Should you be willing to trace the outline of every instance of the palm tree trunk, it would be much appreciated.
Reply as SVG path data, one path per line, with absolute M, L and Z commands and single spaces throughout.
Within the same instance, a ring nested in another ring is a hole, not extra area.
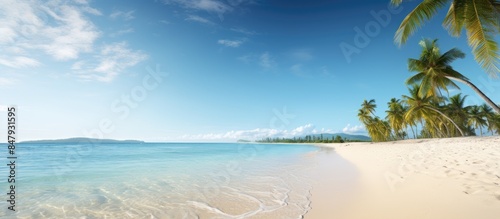
M 443 125 L 445 128 L 447 133 L 447 137 L 448 137 L 452 136 L 450 134 L 450 132 L 447 126 L 443 120 L 439 118 L 440 122 L 444 124 Z
M 480 90 L 472 83 L 469 81 L 458 78 L 447 76 L 447 78 L 461 82 L 467 85 L 473 89 L 487 104 L 495 110 L 497 114 L 500 114 L 500 107 L 497 105 L 490 99 Z
M 416 135 L 414 129 L 413 130 L 413 125 L 410 124 L 410 126 L 414 139 L 416 139 Z
M 426 108 L 434 111 L 438 113 L 447 119 L 458 129 L 462 136 L 465 136 L 461 129 L 458 126 L 453 120 L 443 113 L 438 110 L 431 107 L 426 107 Z

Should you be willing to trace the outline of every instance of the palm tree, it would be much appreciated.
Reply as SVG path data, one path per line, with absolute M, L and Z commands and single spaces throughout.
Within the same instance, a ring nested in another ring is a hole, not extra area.
M 494 134 L 495 124 L 497 122 L 495 116 L 495 114 L 489 106 L 485 104 L 483 104 L 479 106 L 481 114 L 482 114 L 483 118 L 485 118 L 486 119 L 488 131 L 492 133 L 490 134 Z
M 469 116 L 468 121 L 469 125 L 473 126 L 475 129 L 479 128 L 480 130 L 480 135 L 482 136 L 483 133 L 481 128 L 487 124 L 487 122 L 483 116 L 483 114 L 481 111 L 481 107 L 477 106 L 478 105 L 474 105 L 472 106 L 471 106 L 468 112 Z
M 358 112 L 358 117 L 359 119 L 365 126 L 371 122 L 372 118 L 369 113 L 365 110 L 363 109 L 359 109 Z
M 423 1 L 405 17 L 398 29 L 395 36 L 395 41 L 400 45 L 406 43 L 407 39 L 420 28 L 424 22 L 431 19 L 443 7 L 450 4 L 447 15 L 444 20 L 443 25 L 453 37 L 459 37 L 465 28 L 469 45 L 472 49 L 475 59 L 490 75 L 495 75 L 499 73 L 498 61 L 500 58 L 498 44 L 494 41 L 495 37 L 500 31 L 499 19 L 500 15 L 500 2 L 497 0 L 421 0 Z M 399 6 L 404 0 L 391 0 L 392 4 Z
M 390 139 L 390 135 L 391 131 L 387 122 L 382 120 L 374 114 L 376 106 L 374 98 L 368 101 L 364 100 L 362 104 L 362 108 L 358 110 L 358 117 L 360 121 L 364 124 L 370 137 L 376 142 L 381 141 L 386 141 Z
M 458 125 L 450 118 L 445 114 L 436 108 L 432 101 L 437 99 L 432 96 L 425 96 L 423 97 L 419 95 L 420 91 L 420 87 L 418 85 L 414 85 L 409 89 L 410 93 L 410 96 L 404 95 L 403 94 L 403 98 L 408 105 L 409 106 L 408 110 L 405 115 L 405 120 L 410 121 L 419 121 L 422 123 L 422 127 L 424 127 L 423 122 L 424 120 L 432 126 L 436 126 L 436 122 L 442 122 L 437 119 L 439 115 L 443 117 L 448 121 L 455 126 L 462 136 L 464 136 L 464 134 Z
M 465 102 L 467 95 L 463 96 L 461 94 L 457 94 L 457 95 L 452 96 L 449 98 L 449 102 L 446 106 L 446 112 L 453 121 L 455 121 L 463 130 L 467 130 L 467 119 L 468 115 L 467 112 L 470 108 L 465 106 Z
M 386 119 L 387 119 L 390 126 L 394 130 L 394 134 L 396 138 L 401 139 L 405 138 L 404 137 L 404 132 L 401 131 L 406 127 L 404 126 L 406 126 L 404 118 L 405 111 L 405 107 L 402 105 L 401 100 L 394 98 L 393 98 L 388 102 L 388 106 L 389 110 L 386 111 L 387 114 Z
M 369 114 L 373 114 L 371 115 L 375 116 L 374 114 L 376 106 L 375 100 L 373 99 L 372 99 L 368 101 L 365 99 L 362 104 L 361 107 L 362 105 L 362 110 L 366 111 Z
M 420 83 L 419 95 L 423 97 L 426 96 L 442 96 L 441 89 L 447 91 L 447 87 L 450 86 L 460 89 L 452 80 L 459 81 L 466 84 L 470 87 L 493 108 L 496 112 L 500 114 L 500 108 L 464 76 L 460 73 L 454 70 L 449 64 L 458 58 L 462 58 L 466 55 L 458 49 L 454 48 L 442 54 L 441 53 L 437 44 L 437 39 L 433 40 L 426 39 L 419 42 L 422 49 L 419 59 L 409 59 L 409 71 L 418 72 L 406 81 L 407 84 L 413 84 Z
M 500 134 L 500 114 L 495 114 L 493 117 L 493 118 L 490 124 L 489 123 L 489 127 L 491 127 L 493 131 L 494 132 L 498 134 Z

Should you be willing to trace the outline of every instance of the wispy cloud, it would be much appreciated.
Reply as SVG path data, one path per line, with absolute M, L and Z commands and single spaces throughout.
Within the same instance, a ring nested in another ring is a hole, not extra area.
M 211 12 L 219 14 L 222 14 L 228 11 L 232 11 L 232 7 L 227 4 L 222 2 L 223 1 L 211 0 L 164 0 L 165 5 L 166 4 L 173 4 L 178 5 L 185 8 L 204 11 Z
M 300 76 L 305 76 L 304 70 L 303 69 L 303 65 L 301 64 L 295 64 L 290 67 L 290 71 L 294 74 Z
M 342 132 L 350 134 L 361 134 L 366 133 L 366 131 L 365 127 L 361 125 L 357 125 L 351 126 L 351 124 L 347 124 L 347 126 L 343 128 Z
M 228 4 L 235 7 L 236 6 L 248 4 L 257 4 L 258 0 L 227 0 Z
M 255 4 L 257 0 L 163 0 L 163 3 L 169 5 L 175 5 L 185 9 L 189 9 L 190 13 L 200 11 L 207 12 L 213 14 L 217 14 L 221 22 L 224 18 L 224 14 L 233 11 L 241 6 L 251 4 Z
M 0 86 L 6 86 L 14 84 L 14 81 L 12 79 L 4 78 L 0 77 Z
M 36 60 L 28 57 L 20 56 L 15 56 L 17 57 L 0 58 L 0 65 L 8 66 L 9 67 L 14 68 L 33 67 L 40 65 L 40 64 L 41 63 Z
M 72 69 L 76 72 L 78 77 L 89 80 L 96 80 L 104 82 L 109 82 L 111 81 L 126 69 L 144 60 L 148 57 L 145 53 L 129 49 L 127 44 L 123 42 L 122 42 L 104 46 L 96 57 L 97 62 L 87 61 L 80 61 L 73 64 Z
M 247 35 L 257 35 L 258 33 L 254 31 L 247 30 L 242 28 L 231 28 L 230 30 L 235 32 L 240 33 Z
M 187 140 L 236 140 L 240 139 L 255 140 L 259 140 L 265 138 L 273 138 L 277 137 L 284 138 L 290 138 L 312 134 L 326 133 L 332 130 L 324 130 L 326 129 L 319 130 L 315 128 L 313 124 L 305 124 L 307 125 L 300 126 L 294 129 L 289 130 L 271 129 L 260 129 L 260 128 L 249 130 L 236 130 L 230 131 L 223 133 L 214 133 L 194 135 L 184 135 L 180 137 L 180 139 Z
M 275 66 L 276 64 L 276 63 L 273 58 L 270 54 L 269 52 L 264 52 L 266 53 L 261 54 L 259 58 L 259 62 L 260 66 L 264 67 L 265 68 L 271 68 Z
M 129 10 L 131 11 L 116 11 L 110 14 L 109 17 L 113 19 L 122 19 L 126 21 L 131 20 L 135 18 L 134 13 L 136 12 L 133 10 Z
M 312 59 L 313 59 L 313 57 L 312 52 L 308 49 L 301 49 L 293 51 L 290 53 L 290 57 L 294 59 L 295 61 L 299 61 L 303 62 L 308 61 Z
M 43 49 L 46 53 L 59 60 L 66 60 L 78 58 L 79 54 L 83 52 L 91 52 L 94 41 L 98 38 L 100 33 L 90 20 L 87 20 L 77 8 L 64 5 L 57 9 L 46 9 L 49 14 L 63 25 L 58 26 L 46 26 L 40 29 L 41 35 L 38 37 L 43 37 L 31 47 Z
M 237 59 L 247 64 L 255 64 L 265 69 L 271 69 L 275 67 L 276 67 L 277 63 L 274 58 L 270 53 L 266 51 L 260 54 L 249 54 L 237 57 Z
M 321 76 L 325 77 L 334 78 L 335 76 L 334 74 L 330 72 L 328 68 L 326 66 L 322 66 L 320 69 Z
M 253 55 L 246 55 L 238 57 L 237 58 L 237 59 L 247 64 L 248 64 L 253 61 L 254 57 Z
M 90 20 L 86 19 L 85 12 L 81 6 L 51 2 L 45 3 L 33 1 L 28 2 L 12 1 L 7 0 L 2 3 L 5 7 L 0 7 L 0 23 L 2 23 L 0 30 L 0 46 L 15 45 L 20 49 L 25 50 L 40 50 L 58 60 L 68 60 L 78 58 L 80 53 L 91 52 L 94 41 L 99 37 L 100 33 Z M 31 59 L 30 65 L 36 63 L 32 57 L 26 57 Z M 24 61 L 17 62 L 22 65 L 29 59 L 23 59 Z
M 231 47 L 236 48 L 240 46 L 243 42 L 242 40 L 224 40 L 220 39 L 222 40 L 218 40 L 218 44 L 219 44 L 223 45 L 227 47 Z
M 184 20 L 197 22 L 205 24 L 211 25 L 215 24 L 213 22 L 205 18 L 195 15 L 190 15 Z
M 81 60 L 70 69 L 82 77 L 103 81 L 109 81 L 126 69 L 145 59 L 146 55 L 142 52 L 129 49 L 125 43 L 109 43 L 101 48 L 95 48 L 95 42 L 103 34 L 89 17 L 101 15 L 100 11 L 91 7 L 87 0 L 63 1 L 39 1 L 35 0 L 28 1 L 5 0 L 1 3 L 5 6 L 0 8 L 0 51 L 0 66 L 12 68 L 23 68 L 40 66 L 42 62 L 36 59 L 45 55 L 54 59 L 49 61 L 63 62 L 77 59 Z M 117 11 L 110 15 L 111 18 L 128 20 L 133 18 L 134 11 Z M 109 35 L 115 36 L 132 32 L 133 28 L 128 28 Z M 86 60 L 82 60 L 82 54 L 85 54 Z M 3 84 L 12 83 L 4 80 Z
M 115 32 L 110 34 L 109 36 L 111 37 L 115 37 L 123 35 L 129 33 L 133 33 L 134 31 L 134 29 L 132 28 L 127 28 L 125 29 L 119 30 Z
M 90 14 L 98 16 L 102 15 L 102 12 L 96 9 L 89 6 L 89 1 L 87 0 L 73 0 L 76 4 L 80 4 L 83 11 Z

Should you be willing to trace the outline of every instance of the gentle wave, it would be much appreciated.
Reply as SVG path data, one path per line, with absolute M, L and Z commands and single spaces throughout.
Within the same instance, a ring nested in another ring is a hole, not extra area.
M 50 146 L 26 145 L 22 148 L 19 163 L 22 172 L 18 184 L 18 218 L 213 218 L 301 218 L 310 208 L 311 183 L 303 176 L 314 164 L 303 157 L 304 153 L 317 150 L 313 147 L 296 145 L 252 145 L 242 149 L 240 144 L 185 144 L 181 146 L 173 144 L 145 144 L 135 147 L 131 146 L 123 147 L 118 144 L 93 146 L 92 152 L 78 158 L 78 162 L 71 163 L 65 150 L 71 150 L 75 145 L 61 146 Z M 185 150 L 182 157 L 174 157 L 170 150 Z M 67 171 L 53 171 L 58 168 L 67 167 Z M 48 151 L 53 152 L 51 157 L 45 157 Z M 208 150 L 211 156 L 201 153 Z M 136 156 L 140 146 L 141 156 Z M 3 188 L 6 183 L 0 183 Z

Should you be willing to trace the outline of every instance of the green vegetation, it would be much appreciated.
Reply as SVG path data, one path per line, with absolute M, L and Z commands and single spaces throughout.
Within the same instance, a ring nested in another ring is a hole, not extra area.
M 303 137 L 285 138 L 269 138 L 263 139 L 256 142 L 263 143 L 334 143 L 355 142 L 363 142 L 364 140 L 357 138 L 342 137 L 339 133 L 338 135 L 332 134 L 320 134 L 318 135 L 308 135 Z
M 368 142 L 372 140 L 368 137 L 363 135 L 354 135 L 342 133 L 330 134 L 332 133 L 324 133 L 320 134 L 313 134 L 300 137 L 288 138 L 269 138 L 263 139 L 256 142 L 263 143 L 333 143 L 354 142 Z
M 453 49 L 441 54 L 436 40 L 423 40 L 419 43 L 422 47 L 422 52 L 419 59 L 409 59 L 409 70 L 416 73 L 405 82 L 409 87 L 409 95 L 402 95 L 402 99 L 392 98 L 388 104 L 387 115 L 385 119 L 381 119 L 375 115 L 376 104 L 374 100 L 365 101 L 361 104 L 362 108 L 358 111 L 358 118 L 365 126 L 372 141 L 379 141 L 398 140 L 408 138 L 409 130 L 418 138 L 469 136 L 474 135 L 477 128 L 482 136 L 484 127 L 492 134 L 500 134 L 500 107 L 496 105 L 464 76 L 451 67 L 450 63 L 458 58 L 463 58 L 464 54 L 459 49 Z M 460 88 L 452 81 L 459 81 L 472 87 L 488 104 L 483 104 L 479 106 L 464 106 L 466 96 L 459 94 L 449 97 L 448 87 Z M 420 134 L 417 128 L 421 127 Z M 446 96 L 442 94 L 446 91 Z
M 250 140 L 240 139 L 236 141 L 239 143 L 247 143 L 252 142 Z
M 459 37 L 465 28 L 467 36 L 468 44 L 472 49 L 475 59 L 490 75 L 497 75 L 500 71 L 498 59 L 500 59 L 498 44 L 494 39 L 500 32 L 500 2 L 497 0 L 422 0 L 405 18 L 400 25 L 395 36 L 395 41 L 400 44 L 404 44 L 410 36 L 428 20 L 435 16 L 439 9 L 449 5 L 447 14 L 443 22 L 443 26 L 448 30 L 449 34 L 455 37 Z M 399 6 L 404 0 L 391 0 L 392 4 Z

